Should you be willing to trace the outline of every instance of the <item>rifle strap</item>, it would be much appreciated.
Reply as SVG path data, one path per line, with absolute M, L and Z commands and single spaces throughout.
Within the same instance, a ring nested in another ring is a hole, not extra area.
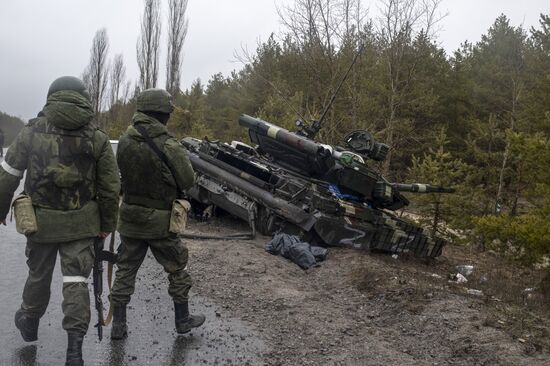
M 178 192 L 178 194 L 183 191 L 180 186 L 178 182 L 176 177 L 175 170 L 171 163 L 163 151 L 160 150 L 149 135 L 147 131 L 143 125 L 139 124 L 135 124 L 134 127 L 142 136 L 147 144 L 160 159 L 168 168 L 172 175 L 176 185 Z
M 112 286 L 113 264 L 112 262 L 108 262 L 107 271 L 107 278 L 108 284 L 109 294 L 110 296 Z M 107 316 L 107 318 L 104 318 L 103 323 L 102 321 L 102 326 L 106 326 L 108 325 L 112 322 L 113 314 L 113 308 L 112 303 L 110 299 L 111 298 L 109 295 L 109 308 Z M 114 252 L 115 239 L 115 232 L 112 232 L 109 246 L 109 250 L 110 252 Z

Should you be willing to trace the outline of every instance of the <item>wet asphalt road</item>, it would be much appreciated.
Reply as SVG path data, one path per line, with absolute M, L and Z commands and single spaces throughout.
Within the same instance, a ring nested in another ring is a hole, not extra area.
M 215 304 L 204 298 L 191 293 L 191 311 L 204 313 L 208 317 L 204 326 L 182 336 L 178 336 L 174 329 L 172 303 L 167 293 L 167 280 L 162 268 L 149 253 L 138 275 L 135 294 L 128 309 L 129 337 L 124 341 L 110 341 L 110 327 L 104 328 L 104 337 L 102 343 L 97 340 L 96 330 L 93 326 L 97 320 L 92 301 L 92 319 L 89 331 L 84 341 L 83 356 L 86 365 L 261 365 L 261 354 L 266 348 L 255 331 L 237 319 L 228 318 L 220 304 Z M 8 220 L 8 227 L 0 225 L 0 366 L 64 365 L 67 335 L 62 328 L 61 296 L 62 280 L 58 261 L 54 274 L 51 289 L 52 294 L 47 312 L 41 320 L 37 342 L 27 343 L 23 341 L 13 322 L 13 315 L 19 306 L 27 271 L 24 252 L 26 239 L 15 231 L 15 223 Z M 107 307 L 107 287 L 104 283 L 104 302 Z

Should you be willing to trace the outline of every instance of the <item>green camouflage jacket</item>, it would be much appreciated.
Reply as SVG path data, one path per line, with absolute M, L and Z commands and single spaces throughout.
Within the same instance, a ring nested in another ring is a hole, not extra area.
M 117 166 L 107 135 L 92 125 L 93 113 L 90 102 L 75 91 L 60 91 L 50 95 L 44 108 L 37 118 L 33 119 L 23 128 L 10 147 L 0 170 L 0 218 L 6 218 L 13 195 L 26 169 L 26 175 L 24 187 L 25 193 L 31 197 L 38 222 L 38 232 L 30 236 L 35 242 L 58 242 L 75 240 L 95 236 L 101 231 L 109 232 L 115 230 L 118 213 L 118 198 L 120 184 Z
M 122 182 L 123 200 L 120 210 L 118 229 L 121 235 L 142 239 L 157 239 L 169 237 L 168 229 L 172 203 L 178 196 L 176 180 L 181 188 L 185 190 L 191 187 L 194 182 L 194 173 L 185 149 L 176 139 L 169 134 L 167 128 L 157 120 L 140 112 L 136 112 L 133 118 L 133 123 L 120 139 L 117 151 L 117 159 L 120 170 Z M 150 137 L 160 150 L 164 152 L 175 171 L 174 177 L 169 169 L 145 141 L 141 134 L 133 126 L 137 124 L 141 124 L 147 131 Z

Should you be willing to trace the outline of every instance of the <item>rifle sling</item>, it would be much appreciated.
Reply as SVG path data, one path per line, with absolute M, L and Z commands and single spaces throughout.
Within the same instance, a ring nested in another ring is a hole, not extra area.
M 175 170 L 167 157 L 163 151 L 161 151 L 151 138 L 148 133 L 144 126 L 140 124 L 135 124 L 134 127 L 142 136 L 145 140 L 148 145 L 168 168 L 172 175 L 176 185 L 178 193 L 183 192 L 181 188 L 176 177 Z

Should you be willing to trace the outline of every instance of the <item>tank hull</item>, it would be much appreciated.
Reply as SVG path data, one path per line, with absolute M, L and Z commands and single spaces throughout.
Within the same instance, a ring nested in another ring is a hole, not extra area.
M 278 160 L 261 154 L 249 153 L 255 149 L 243 151 L 225 143 L 205 141 L 187 138 L 181 142 L 188 148 L 190 160 L 197 175 L 196 185 L 188 192 L 192 199 L 205 204 L 213 204 L 248 222 L 252 228 L 266 235 L 281 231 L 301 236 L 305 240 L 319 245 L 351 247 L 362 250 L 401 254 L 406 253 L 419 257 L 428 257 L 433 258 L 439 256 L 445 243 L 442 239 L 429 237 L 422 228 L 400 219 L 388 210 L 375 208 L 366 200 L 354 201 L 335 194 L 332 183 L 311 176 L 298 169 L 290 169 Z

